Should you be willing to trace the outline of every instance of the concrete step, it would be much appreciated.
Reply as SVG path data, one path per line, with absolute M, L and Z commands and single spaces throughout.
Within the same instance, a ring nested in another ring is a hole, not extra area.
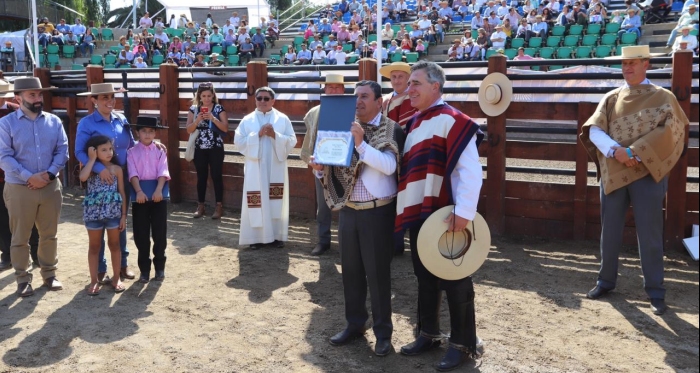
M 672 22 L 666 22 L 668 23 L 648 24 L 642 26 L 642 30 L 646 33 L 651 32 L 649 31 L 666 30 L 669 32 L 676 26 L 676 23 Z
M 669 37 L 667 33 L 666 35 L 645 35 L 640 39 L 639 40 L 638 44 L 643 45 L 648 45 L 651 47 L 658 46 L 659 43 L 663 43 L 664 46 L 667 41 Z

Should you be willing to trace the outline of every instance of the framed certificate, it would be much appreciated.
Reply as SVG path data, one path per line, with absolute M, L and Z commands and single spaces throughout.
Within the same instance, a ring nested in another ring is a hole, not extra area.
M 314 158 L 316 163 L 324 165 L 334 166 L 349 167 L 354 147 L 354 140 L 350 130 L 351 124 L 355 119 L 355 113 L 356 97 L 353 95 L 322 95 L 320 108 L 318 130 L 314 151 Z

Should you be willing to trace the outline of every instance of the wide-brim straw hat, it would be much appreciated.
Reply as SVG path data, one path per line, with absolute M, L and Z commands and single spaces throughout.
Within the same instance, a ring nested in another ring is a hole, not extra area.
M 686 30 L 690 31 L 694 30 L 694 26 L 690 25 L 686 25 L 686 26 L 681 27 L 680 31 L 682 31 Z
M 136 123 L 130 125 L 135 129 L 146 128 L 162 129 L 166 129 L 169 127 L 164 126 L 159 123 L 159 118 L 155 117 L 145 116 L 138 116 L 136 122 Z
M 121 90 L 115 90 L 113 85 L 110 83 L 95 83 L 90 86 L 90 91 L 77 94 L 79 96 L 97 96 L 103 94 L 111 94 L 127 92 L 127 90 L 119 89 Z
M 512 83 L 507 76 L 501 73 L 490 73 L 481 83 L 478 93 L 478 99 L 480 107 L 485 114 L 492 117 L 498 116 L 505 112 L 511 102 L 513 91 Z
M 453 211 L 455 205 L 449 205 L 434 212 L 423 224 L 418 235 L 417 244 L 417 250 L 421 263 L 436 277 L 447 280 L 457 280 L 465 278 L 471 275 L 482 266 L 486 259 L 491 245 L 491 236 L 490 231 L 483 217 L 477 213 L 473 221 L 469 223 L 464 231 L 447 232 L 448 226 L 444 221 Z
M 326 84 L 324 85 L 333 84 L 353 85 L 356 83 L 349 82 L 345 82 L 344 80 L 344 76 L 339 74 L 327 74 L 325 77 L 325 81 L 317 81 L 313 83 L 320 84 Z
M 409 74 L 411 73 L 411 69 L 409 64 L 404 62 L 394 62 L 387 65 L 382 66 L 379 71 L 382 76 L 389 79 L 391 78 L 391 71 L 401 71 L 405 72 Z
M 16 93 L 26 91 L 43 91 L 56 89 L 58 87 L 50 86 L 52 87 L 43 88 L 40 80 L 36 77 L 21 77 L 23 78 L 18 78 L 13 81 L 13 86 L 11 90 L 8 89 L 8 92 L 14 92 Z
M 621 55 L 605 57 L 605 59 L 612 60 L 617 60 L 640 59 L 646 59 L 650 58 L 664 55 L 664 53 L 650 53 L 649 45 L 637 45 L 635 46 L 629 46 L 621 48 Z
M 13 89 L 13 85 L 1 80 L 0 81 L 0 98 L 9 98 L 14 97 Z

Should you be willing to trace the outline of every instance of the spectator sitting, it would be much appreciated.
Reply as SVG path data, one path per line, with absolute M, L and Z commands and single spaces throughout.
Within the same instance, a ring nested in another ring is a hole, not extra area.
M 428 16 L 424 14 L 421 19 L 417 24 L 415 24 L 422 33 L 428 32 L 427 31 L 432 24 L 432 23 L 428 18 Z
M 534 24 L 536 21 L 537 11 L 538 10 L 534 9 L 530 11 L 526 18 L 526 20 L 528 24 Z
M 160 39 L 155 39 L 155 41 L 152 47 L 151 54 L 152 55 L 164 55 L 168 52 L 167 51 Z
M 513 59 L 514 61 L 531 60 L 540 60 L 543 58 L 535 58 L 526 54 L 525 55 L 525 51 L 523 47 L 519 47 L 517 52 L 517 56 Z M 529 70 L 532 68 L 529 66 L 520 66 L 517 68 L 525 70 Z
M 489 38 L 486 32 L 483 28 L 479 29 L 478 30 L 478 36 L 476 42 L 476 43 L 479 47 L 481 52 L 481 58 L 482 60 L 485 58 L 485 54 L 486 50 L 489 48 Z
M 338 42 L 336 41 L 334 36 L 333 35 L 329 35 L 329 39 L 324 45 L 324 49 L 327 53 L 331 51 L 335 51 L 337 47 L 338 46 L 339 46 Z
M 266 31 L 266 40 L 270 43 L 271 47 L 275 47 L 275 41 L 279 39 L 279 30 L 274 22 L 269 22 L 269 24 Z
M 589 16 L 589 22 L 592 24 L 603 24 L 607 16 L 604 6 L 600 3 L 597 3 L 592 9 Z
M 440 4 L 440 8 L 438 10 L 438 17 L 437 21 L 438 23 L 441 19 L 447 30 L 449 30 L 449 27 L 454 16 L 454 12 L 453 12 L 452 8 L 449 7 L 447 2 L 443 0 Z
M 229 46 L 236 45 L 237 43 L 237 35 L 235 35 L 233 28 L 229 28 L 223 42 L 223 47 L 225 51 Z
M 230 24 L 236 29 L 238 29 L 241 20 L 237 12 L 234 11 L 229 19 Z
M 610 20 L 610 23 L 616 23 L 621 24 L 622 22 L 622 20 L 621 11 L 613 11 L 613 16 Z
M 694 30 L 692 25 L 688 25 L 681 28 L 681 35 L 676 38 L 673 46 L 672 51 L 675 52 L 681 49 L 687 49 L 693 51 L 698 47 L 698 41 L 696 36 L 690 35 L 690 31 Z M 681 44 L 685 44 L 685 48 L 681 48 Z
M 195 45 L 194 50 L 195 54 L 203 54 L 207 55 L 209 54 L 211 49 L 209 43 L 208 43 L 203 39 L 205 38 L 200 37 L 197 44 Z
M 408 33 L 409 36 L 413 44 L 414 43 L 418 40 L 418 39 L 423 37 L 423 31 L 422 31 L 416 27 L 418 26 L 416 25 L 415 24 L 413 30 Z
M 169 52 L 167 56 L 168 59 L 172 59 L 174 62 L 174 63 L 178 64 L 181 57 L 181 54 L 177 48 L 171 47 L 170 49 L 169 47 Z
M 208 41 L 210 45 L 210 47 L 217 46 L 222 46 L 224 41 L 224 35 L 220 34 L 218 25 L 214 24 L 212 27 L 212 33 L 209 37 Z
M 318 33 L 323 37 L 331 34 L 332 30 L 327 18 L 323 18 L 321 22 L 318 26 Z
M 66 34 L 71 30 L 71 28 L 68 24 L 67 26 L 65 19 L 61 19 L 59 25 L 58 24 L 55 28 L 60 32 L 65 35 Z
M 468 38 L 465 43 L 463 47 L 463 59 L 466 61 L 478 61 L 481 59 L 480 48 L 479 46 L 475 44 L 473 38 Z
M 697 7 L 694 3 L 688 7 L 688 12 L 681 15 L 676 26 L 672 31 L 666 44 L 667 48 L 670 48 L 675 38 L 676 40 L 677 33 L 687 26 L 691 26 L 698 23 L 698 16 Z
M 178 36 L 173 36 L 173 40 L 169 47 L 170 48 L 175 48 L 179 51 L 181 52 L 184 51 L 184 47 L 183 44 Z
M 80 18 L 76 18 L 75 22 L 77 23 L 71 27 L 72 30 L 75 36 L 79 38 L 79 40 L 82 40 L 82 37 L 86 34 L 87 30 L 87 29 L 81 22 Z M 93 36 L 93 41 L 94 39 L 94 34 Z
M 297 60 L 293 63 L 296 65 L 305 65 L 310 63 L 312 56 L 311 52 L 308 50 L 306 44 L 302 44 L 301 47 L 302 48 L 297 54 Z
M 189 21 L 186 26 L 185 33 L 187 35 L 191 37 L 196 37 L 197 33 L 198 33 L 194 23 L 191 21 Z
M 503 20 L 507 19 L 509 20 L 511 25 L 518 25 L 521 18 L 522 18 L 515 8 L 511 7 L 508 14 Z
M 164 33 L 162 28 L 157 28 L 154 35 L 154 39 L 159 39 L 165 45 L 167 45 L 170 41 L 168 36 Z
M 620 31 L 618 31 L 618 38 L 621 38 L 622 34 L 633 32 L 637 34 L 638 40 L 641 36 L 641 32 L 640 29 L 641 25 L 641 21 L 639 15 L 632 9 L 627 9 L 628 17 L 624 19 L 621 25 Z
M 531 27 L 532 32 L 533 36 L 540 37 L 544 39 L 547 35 L 548 25 L 543 19 L 543 15 L 539 15 L 536 17 L 537 21 Z
M 630 10 L 633 10 L 635 14 L 638 14 L 640 9 L 639 8 L 636 4 L 634 0 L 625 0 L 625 7 L 626 5 L 625 13 L 623 14 L 628 14 L 629 9 Z
M 399 22 L 401 22 L 405 21 L 408 16 L 408 4 L 404 1 L 406 0 L 399 0 L 395 5 L 395 10 L 398 17 Z
M 350 35 L 347 29 L 347 25 L 342 24 L 344 25 L 341 25 L 340 30 L 337 34 L 337 40 L 340 45 L 347 43 L 350 41 Z
M 400 53 L 399 46 L 396 40 L 391 40 L 391 43 L 388 49 L 388 54 L 391 55 L 397 52 L 398 50 Z
M 196 56 L 194 52 L 192 52 L 191 48 L 187 47 L 184 52 L 181 53 L 181 61 L 183 60 L 187 60 L 187 65 L 189 66 L 193 65 L 196 60 Z
M 495 26 L 495 30 L 491 35 L 490 39 L 491 41 L 492 47 L 496 49 L 500 49 L 505 48 L 506 41 L 507 37 L 504 31 L 503 30 L 503 26 L 501 25 L 497 25 Z
M 141 56 L 137 56 L 139 57 L 136 57 L 133 67 L 138 68 L 148 68 L 148 66 L 143 57 Z
M 137 48 L 136 52 L 134 54 L 135 58 L 141 57 L 145 60 L 146 60 L 148 55 L 144 45 L 138 45 Z
M 484 23 L 484 28 L 489 34 L 493 33 L 497 25 L 501 25 L 502 23 L 501 19 L 499 18 L 495 12 L 492 12 L 489 17 L 488 17 Z
M 89 51 L 89 56 L 91 56 L 94 51 L 94 40 L 95 40 L 91 30 L 89 29 L 87 30 L 86 30 L 81 42 L 80 46 L 80 50 L 82 57 L 86 56 L 86 51 Z M 74 32 L 75 35 L 75 29 L 73 32 Z
M 68 45 L 72 45 L 77 46 L 78 44 L 78 38 L 73 34 L 72 30 L 68 29 L 67 34 L 65 34 L 63 39 L 64 43 Z
M 185 36 L 185 40 L 182 44 L 182 48 L 181 51 L 183 51 L 189 48 L 190 49 L 192 50 L 193 49 L 195 45 L 192 41 L 192 37 L 190 36 Z
M 221 59 L 219 59 L 219 54 L 217 53 L 212 53 L 210 56 L 210 61 L 208 65 L 208 67 L 219 67 L 224 65 L 224 61 Z
M 316 45 L 316 47 L 312 55 L 312 63 L 313 65 L 317 65 L 324 64 L 325 60 L 327 56 L 324 50 L 323 51 L 323 46 L 319 44 L 320 45 Z
M 53 29 L 54 31 L 55 27 L 49 20 L 48 17 L 43 17 L 42 21 L 39 25 L 45 29 L 45 31 L 49 33 L 49 34 L 53 34 Z
M 314 35 L 313 37 L 313 41 L 309 42 L 309 49 L 315 51 L 317 46 L 319 45 L 323 46 L 323 42 L 320 40 L 320 36 L 318 35 Z
M 377 45 L 376 41 L 373 41 L 370 46 L 370 49 L 374 50 L 373 51 L 372 57 L 376 60 L 380 60 L 380 58 L 382 62 L 386 62 L 388 58 L 388 52 L 386 48 L 382 47 L 381 48 L 377 47 Z
M 412 52 L 413 48 L 413 41 L 410 36 L 410 34 L 405 34 L 400 46 L 401 50 L 401 53 L 404 54 Z
M 196 60 L 194 64 L 191 65 L 194 67 L 207 67 L 207 64 L 204 59 L 205 57 L 206 56 L 202 54 L 198 54 L 196 57 Z
M 502 0 L 500 6 L 498 6 L 496 12 L 497 16 L 503 20 L 508 14 L 510 10 L 510 9 L 507 5 L 507 4 L 506 0 Z
M 133 53 L 128 45 L 126 45 L 123 50 L 121 50 L 117 58 L 117 62 L 115 63 L 115 67 L 119 67 L 126 64 L 131 65 L 134 60 L 134 53 Z
M 243 28 L 239 28 L 237 38 L 237 45 L 239 45 L 239 46 L 245 42 L 246 38 L 249 38 L 249 36 Z
M 693 57 L 697 57 L 697 54 L 695 49 L 691 49 L 687 40 L 683 40 L 679 42 L 677 41 L 681 39 L 679 37 L 676 42 L 678 43 L 678 48 L 676 49 L 674 44 L 674 49 L 671 53 L 682 52 L 691 52 L 693 55 Z
M 445 61 L 447 62 L 463 61 L 463 47 L 461 44 L 461 40 L 459 39 L 455 39 L 453 40 L 453 44 L 448 50 L 448 59 Z
M 156 17 L 154 22 L 153 25 L 154 28 L 165 28 L 165 26 L 161 17 Z
M 263 34 L 262 33 L 260 28 L 256 28 L 256 32 L 252 35 L 251 41 L 254 46 L 254 48 L 258 50 L 257 57 L 263 57 L 264 52 L 265 48 L 265 38 Z M 255 58 L 255 52 L 254 50 L 253 55 Z
M 240 59 L 240 63 L 242 66 L 246 64 L 251 61 L 254 56 L 254 46 L 251 42 L 251 40 L 248 36 L 240 46 L 239 53 Z
M 283 59 L 283 64 L 286 65 L 293 64 L 296 60 L 296 54 L 293 45 L 289 45 L 288 48 L 287 52 L 284 54 Z

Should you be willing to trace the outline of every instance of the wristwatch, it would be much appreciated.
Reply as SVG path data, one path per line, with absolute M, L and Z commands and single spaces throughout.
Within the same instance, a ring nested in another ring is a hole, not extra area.
M 56 175 L 52 173 L 47 171 L 48 177 L 49 175 L 49 180 L 52 181 L 56 179 Z

